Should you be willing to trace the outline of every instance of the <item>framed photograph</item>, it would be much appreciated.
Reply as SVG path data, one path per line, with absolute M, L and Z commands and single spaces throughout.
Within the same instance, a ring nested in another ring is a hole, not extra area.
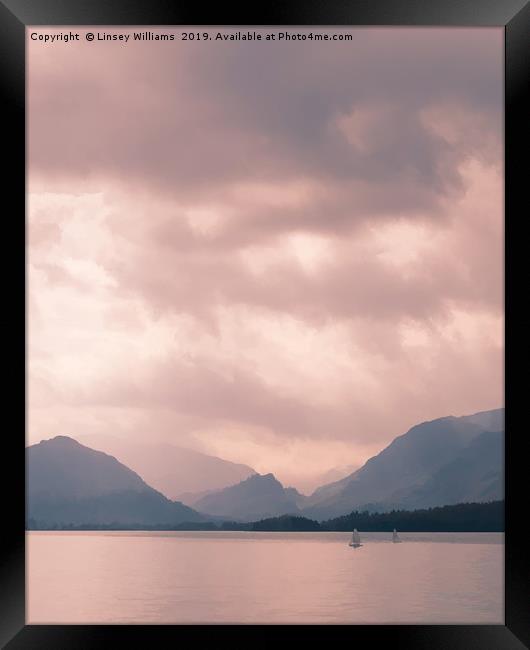
M 0 6 L 1 81 L 7 108 L 6 193 L 13 200 L 6 221 L 8 303 L 21 321 L 6 322 L 11 359 L 8 408 L 21 418 L 7 431 L 4 493 L 8 506 L 2 551 L 0 643 L 7 648 L 111 647 L 132 641 L 150 647 L 185 641 L 240 638 L 310 631 L 312 637 L 343 631 L 350 642 L 386 643 L 405 648 L 525 648 L 530 642 L 526 557 L 523 551 L 524 504 L 521 382 L 509 378 L 523 358 L 514 342 L 525 320 L 509 317 L 515 284 L 524 275 L 521 201 L 526 172 L 530 7 L 524 0 L 409 3 L 301 2 L 250 8 L 204 7 L 157 2 L 3 2 Z

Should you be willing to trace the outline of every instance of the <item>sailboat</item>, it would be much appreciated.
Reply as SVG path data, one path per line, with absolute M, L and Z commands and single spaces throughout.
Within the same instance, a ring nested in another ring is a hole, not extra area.
M 349 546 L 356 548 L 362 546 L 360 539 L 360 536 L 356 528 L 355 528 L 352 534 L 352 537 Z
M 392 542 L 395 543 L 401 543 L 402 540 L 399 537 L 395 528 L 394 528 L 392 536 Z

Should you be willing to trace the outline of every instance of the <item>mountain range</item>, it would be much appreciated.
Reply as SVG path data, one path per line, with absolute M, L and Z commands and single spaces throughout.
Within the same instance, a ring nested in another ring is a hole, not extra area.
M 353 473 L 339 481 L 320 487 L 309 497 L 303 509 L 305 516 L 321 519 L 338 516 L 359 508 L 382 512 L 398 508 L 421 508 L 462 502 L 495 500 L 503 498 L 503 458 L 504 408 L 468 416 L 458 417 L 449 416 L 414 426 L 406 433 L 394 439 L 391 444 Z
M 395 509 L 416 509 L 467 502 L 482 502 L 503 499 L 503 467 L 504 409 L 498 409 L 461 417 L 444 417 L 412 427 L 408 432 L 394 439 L 392 443 L 360 468 L 340 480 L 321 486 L 308 497 L 302 495 L 292 488 L 284 488 L 272 474 L 254 476 L 234 486 L 211 492 L 192 503 L 198 511 L 246 521 L 286 514 L 301 515 L 321 521 L 346 514 L 358 508 L 374 512 L 385 512 Z
M 503 499 L 504 408 L 461 417 L 448 416 L 414 426 L 358 469 L 341 479 L 319 487 L 308 497 L 291 487 L 285 487 L 271 474 L 258 475 L 250 467 L 233 464 L 213 464 L 243 477 L 220 489 L 210 489 L 188 496 L 193 508 L 168 498 L 145 482 L 137 473 L 112 456 L 89 448 L 63 435 L 27 448 L 28 476 L 28 519 L 62 524 L 177 524 L 220 520 L 249 521 L 285 515 L 303 516 L 320 521 L 348 514 L 354 510 L 385 512 L 395 509 L 414 509 L 468 502 L 483 502 Z M 163 465 L 167 482 L 178 485 L 179 477 L 172 478 L 171 465 L 172 452 L 168 452 Z M 177 463 L 172 473 L 178 474 L 182 467 Z M 154 451 L 149 464 L 162 452 Z M 204 466 L 212 461 L 200 459 Z

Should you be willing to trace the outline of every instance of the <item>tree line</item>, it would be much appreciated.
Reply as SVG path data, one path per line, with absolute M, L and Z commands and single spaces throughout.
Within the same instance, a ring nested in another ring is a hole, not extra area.
M 394 510 L 383 513 L 372 513 L 368 511 L 354 511 L 347 515 L 320 522 L 298 515 L 285 515 L 248 522 L 224 521 L 219 523 L 211 522 L 186 522 L 177 524 L 163 523 L 154 525 L 114 523 L 104 524 L 92 524 L 88 523 L 79 525 L 41 522 L 29 519 L 27 523 L 27 530 L 163 530 L 186 531 L 225 531 L 314 532 L 351 531 L 355 528 L 367 532 L 380 532 L 391 531 L 395 528 L 402 532 L 504 532 L 504 501 L 492 501 L 484 503 L 466 503 L 415 510 Z

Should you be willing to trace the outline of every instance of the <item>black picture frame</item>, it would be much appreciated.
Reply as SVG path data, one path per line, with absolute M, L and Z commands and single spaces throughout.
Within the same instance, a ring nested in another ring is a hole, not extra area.
M 268 642 L 287 632 L 274 626 L 72 625 L 25 625 L 25 362 L 25 170 L 25 25 L 336 25 L 441 26 L 505 26 L 505 250 L 506 344 L 505 348 L 506 392 L 505 476 L 506 490 L 505 576 L 505 625 L 415 625 L 351 626 L 288 626 L 297 637 L 309 627 L 312 642 L 326 641 L 337 632 L 345 632 L 348 643 L 391 644 L 394 648 L 465 649 L 512 649 L 530 647 L 530 607 L 527 552 L 524 535 L 526 487 L 523 483 L 526 430 L 517 424 L 524 421 L 525 364 L 528 347 L 523 338 L 524 318 L 515 316 L 516 303 L 526 302 L 516 288 L 517 279 L 524 281 L 524 195 L 528 165 L 528 101 L 524 93 L 528 85 L 530 54 L 530 3 L 526 0 L 326 0 L 273 1 L 243 6 L 155 0 L 0 0 L 0 85 L 4 98 L 4 207 L 8 198 L 12 207 L 4 212 L 3 226 L 4 298 L 4 347 L 8 363 L 3 366 L 6 383 L 4 410 L 11 416 L 3 437 L 2 498 L 4 524 L 1 539 L 0 576 L 0 644 L 12 650 L 23 648 L 106 648 L 129 643 L 155 647 L 184 641 L 242 643 Z

